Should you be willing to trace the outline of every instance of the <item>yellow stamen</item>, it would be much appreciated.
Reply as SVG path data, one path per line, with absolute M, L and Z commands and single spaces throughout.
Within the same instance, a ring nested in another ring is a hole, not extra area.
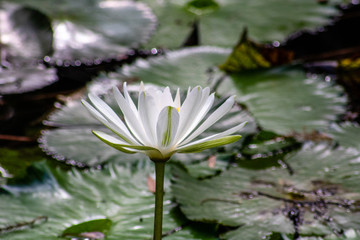
M 181 107 L 176 107 L 176 109 L 179 113 L 180 108 Z

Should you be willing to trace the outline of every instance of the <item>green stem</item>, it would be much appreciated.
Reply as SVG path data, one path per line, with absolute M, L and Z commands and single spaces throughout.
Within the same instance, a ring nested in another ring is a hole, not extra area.
M 163 205 L 164 185 L 164 179 L 165 161 L 155 161 L 156 184 L 155 199 L 155 210 L 154 229 L 153 240 L 161 240 L 162 238 L 162 227 L 163 209 Z

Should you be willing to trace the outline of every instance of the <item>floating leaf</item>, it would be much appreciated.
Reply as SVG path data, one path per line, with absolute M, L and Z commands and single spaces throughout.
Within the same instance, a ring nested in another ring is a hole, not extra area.
M 295 1 L 289 1 L 285 2 L 280 0 L 258 1 L 256 2 L 244 0 L 172 0 L 168 1 L 142 0 L 148 4 L 153 10 L 159 21 L 159 26 L 154 36 L 146 46 L 151 47 L 159 47 L 176 48 L 182 45 L 186 38 L 192 30 L 193 22 L 198 21 L 200 32 L 200 41 L 202 45 L 209 45 L 229 47 L 233 46 L 237 40 L 243 28 L 247 27 L 255 40 L 261 42 L 280 41 L 290 34 L 301 29 L 309 29 L 328 24 L 331 16 L 339 15 L 339 11 L 334 7 L 333 3 L 338 1 L 332 1 L 328 4 L 320 4 L 312 0 L 307 0 L 299 2 Z
M 40 59 L 52 53 L 53 33 L 50 21 L 44 14 L 34 9 L 26 7 L 22 7 L 14 4 L 5 3 L 1 4 L 0 13 L 1 18 L 0 25 L 1 32 L 0 39 L 0 49 L 2 53 L 2 61 L 8 61 L 12 64 L 16 64 L 18 62 L 24 62 L 24 60 L 32 61 L 36 59 Z
M 280 168 L 259 171 L 247 170 L 238 167 L 234 167 L 214 178 L 200 181 L 193 178 L 178 167 L 173 170 L 174 180 L 172 190 L 184 213 L 190 220 L 210 222 L 215 221 L 220 224 L 239 228 L 223 235 L 224 239 L 241 239 L 245 235 L 249 239 L 258 239 L 265 238 L 273 232 L 285 233 L 293 235 L 322 236 L 340 236 L 345 230 L 359 229 L 360 189 L 357 183 L 360 179 L 360 175 L 358 171 L 360 155 L 355 155 L 342 150 L 334 150 L 325 145 L 321 144 L 313 146 L 307 146 L 297 153 L 287 157 L 286 161 L 294 171 L 290 176 L 288 169 Z
M 127 52 L 129 48 L 136 47 L 141 43 L 145 42 L 155 28 L 155 18 L 149 8 L 145 5 L 141 3 L 129 1 L 103 1 L 99 0 L 89 1 L 84 0 L 76 2 L 69 0 L 58 2 L 43 0 L 28 1 L 20 0 L 14 1 L 15 2 L 35 9 L 44 13 L 50 18 L 54 34 L 54 52 L 51 57 L 61 64 L 63 60 L 81 60 L 81 61 L 116 57 Z
M 123 68 L 119 74 L 114 73 L 108 76 L 112 79 L 124 80 L 133 79 L 144 81 L 146 83 L 153 83 L 157 85 L 179 87 L 186 90 L 189 86 L 194 86 L 199 85 L 204 87 L 212 85 L 213 68 L 225 61 L 228 54 L 230 54 L 230 50 L 216 47 L 194 47 L 170 52 L 164 55 L 151 58 L 147 60 L 139 59 L 134 64 L 125 66 Z
M 331 121 L 335 121 L 339 115 L 345 113 L 345 105 L 346 99 L 343 95 L 343 89 L 338 86 L 334 86 L 324 81 L 322 75 L 316 75 L 308 76 L 301 70 L 295 67 L 289 67 L 249 73 L 234 74 L 222 81 L 217 91 L 220 93 L 237 94 L 239 101 L 245 104 L 258 122 L 264 129 L 285 135 L 295 131 L 299 132 L 303 131 L 322 130 L 326 129 L 329 125 Z
M 108 240 L 129 239 L 137 239 L 142 240 L 151 238 L 153 226 L 154 194 L 147 189 L 146 176 L 154 172 L 151 161 L 146 161 L 132 168 L 115 165 L 111 165 L 101 171 L 91 170 L 85 173 L 75 170 L 67 172 L 58 169 L 51 172 L 45 167 L 47 174 L 53 174 L 52 182 L 47 182 L 52 188 L 40 188 L 36 191 L 13 195 L 12 192 L 0 195 L 0 233 L 1 239 L 40 239 L 57 240 L 61 235 L 65 239 L 71 235 L 76 238 L 102 239 L 101 236 Z M 185 224 L 185 220 L 178 217 L 176 213 L 176 208 L 170 200 L 172 196 L 168 188 L 169 183 L 167 179 L 164 203 L 164 233 Z M 214 234 L 194 230 L 191 224 L 167 235 L 168 239 L 179 240 L 192 239 L 215 240 Z M 45 221 L 36 221 L 36 224 L 29 224 L 42 215 Z M 18 223 L 24 223 L 20 228 Z
M 49 85 L 53 83 L 58 80 L 56 73 L 56 69 L 52 68 L 46 68 L 42 65 L 32 66 L 34 65 L 26 65 L 22 66 L 7 68 L 0 68 L 0 94 L 16 94 L 33 91 Z
M 254 42 L 247 38 L 247 30 L 244 30 L 243 34 L 238 44 L 234 47 L 232 52 L 224 63 L 219 66 L 220 69 L 229 73 L 240 72 L 246 70 L 251 70 L 264 68 L 268 68 L 281 65 L 287 64 L 291 62 L 293 58 L 293 52 L 289 51 L 279 48 L 275 48 L 269 45 L 261 45 Z
M 358 152 L 360 152 L 360 143 L 359 139 L 360 135 L 360 128 L 357 124 L 349 122 L 344 122 L 346 123 L 339 124 L 335 124 L 331 125 L 331 130 L 328 134 L 336 141 L 338 142 L 340 146 L 347 148 L 352 148 Z

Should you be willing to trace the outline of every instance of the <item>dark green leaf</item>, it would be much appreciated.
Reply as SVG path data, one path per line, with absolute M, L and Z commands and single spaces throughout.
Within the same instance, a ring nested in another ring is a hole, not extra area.
M 89 221 L 88 221 L 73 225 L 66 229 L 64 231 L 61 236 L 62 237 L 72 238 L 81 237 L 86 237 L 94 239 L 103 239 L 106 235 L 107 232 L 111 229 L 112 225 L 112 221 L 108 219 L 97 219 Z M 95 237 L 90 237 L 90 236 L 94 236 Z

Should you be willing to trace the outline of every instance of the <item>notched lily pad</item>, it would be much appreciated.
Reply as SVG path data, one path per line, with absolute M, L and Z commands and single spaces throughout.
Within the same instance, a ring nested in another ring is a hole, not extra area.
M 288 234 L 295 239 L 302 235 L 310 236 L 335 237 L 342 237 L 346 231 L 353 229 L 359 229 L 360 221 L 360 202 L 359 185 L 355 183 L 360 180 L 360 175 L 357 170 L 360 156 L 340 149 L 335 150 L 324 144 L 306 147 L 297 153 L 289 156 L 284 160 L 294 169 L 292 176 L 285 168 L 274 168 L 270 170 L 254 171 L 236 167 L 231 168 L 220 175 L 211 179 L 198 181 L 179 168 L 175 168 L 173 173 L 175 182 L 172 186 L 176 199 L 180 204 L 183 211 L 189 219 L 199 221 L 215 221 L 220 224 L 239 228 L 223 235 L 224 239 L 240 239 L 246 235 L 250 239 L 258 239 L 265 238 L 273 232 Z

